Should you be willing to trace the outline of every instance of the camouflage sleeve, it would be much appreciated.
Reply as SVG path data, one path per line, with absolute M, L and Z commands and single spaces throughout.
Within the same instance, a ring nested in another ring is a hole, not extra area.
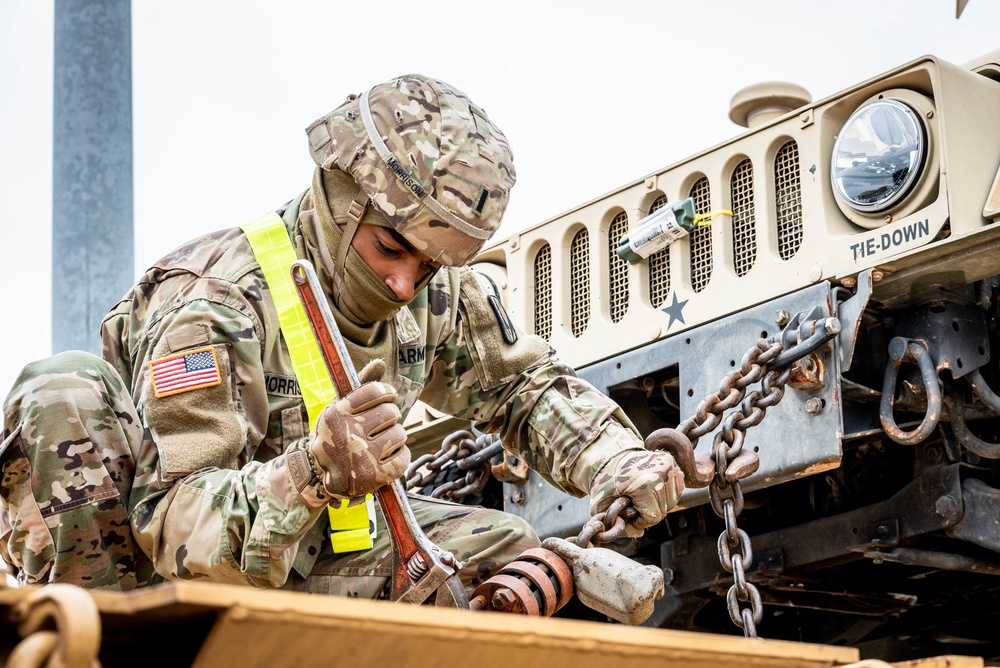
M 265 352 L 261 325 L 253 309 L 234 295 L 235 289 L 215 299 L 188 300 L 158 317 L 130 342 L 133 374 L 132 392 L 145 431 L 129 506 L 133 533 L 161 576 L 170 579 L 201 579 L 266 586 L 281 586 L 288 575 L 299 540 L 314 524 L 322 509 L 307 504 L 291 479 L 289 452 L 305 449 L 305 437 L 285 447 L 285 453 L 263 463 L 249 460 L 266 432 L 268 409 L 261 361 Z M 217 376 L 177 382 L 160 370 L 162 361 L 194 359 L 216 367 Z M 106 354 L 122 341 L 123 329 L 111 320 L 104 329 Z
M 490 306 L 488 292 L 463 275 L 458 319 L 450 337 L 438 346 L 435 362 L 420 399 L 437 410 L 474 421 L 479 429 L 500 434 L 504 447 L 521 457 L 531 468 L 568 494 L 581 497 L 589 493 L 590 482 L 604 464 L 620 451 L 644 448 L 639 433 L 618 405 L 565 365 L 541 338 L 516 329 L 504 312 Z

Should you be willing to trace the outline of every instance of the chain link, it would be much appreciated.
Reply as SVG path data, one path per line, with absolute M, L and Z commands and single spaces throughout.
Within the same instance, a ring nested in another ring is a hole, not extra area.
M 470 431 L 462 430 L 448 435 L 437 452 L 425 454 L 412 461 L 405 475 L 405 487 L 408 491 L 458 502 L 467 497 L 482 492 L 490 478 L 490 459 L 503 450 L 498 438 L 490 434 L 482 435 L 477 439 Z
M 631 504 L 630 500 L 626 497 L 620 497 L 615 499 L 606 511 L 595 514 L 585 525 L 577 537 L 568 539 L 566 541 L 582 547 L 589 547 L 609 543 L 625 536 L 626 522 L 638 517 L 639 513 Z

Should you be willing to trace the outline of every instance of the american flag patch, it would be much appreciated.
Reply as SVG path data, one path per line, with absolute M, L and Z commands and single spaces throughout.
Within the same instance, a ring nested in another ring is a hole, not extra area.
M 159 359 L 149 362 L 150 375 L 155 397 L 160 398 L 188 391 L 217 385 L 222 383 L 214 350 L 210 346 L 185 353 Z

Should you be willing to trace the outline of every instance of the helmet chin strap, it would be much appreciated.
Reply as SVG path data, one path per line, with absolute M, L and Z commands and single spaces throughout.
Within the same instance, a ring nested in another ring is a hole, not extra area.
M 358 193 L 354 198 L 349 207 L 347 213 L 348 221 L 345 227 L 342 240 L 338 249 L 338 254 L 334 267 L 336 272 L 341 272 L 345 271 L 347 255 L 353 241 L 354 236 L 367 211 L 367 207 L 370 200 L 368 196 L 364 191 L 359 189 Z

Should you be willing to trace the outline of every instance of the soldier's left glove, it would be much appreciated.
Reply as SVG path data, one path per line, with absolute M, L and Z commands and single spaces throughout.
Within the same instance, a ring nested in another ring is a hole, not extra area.
M 606 510 L 617 497 L 628 497 L 640 515 L 628 523 L 626 535 L 635 536 L 640 535 L 642 529 L 655 525 L 664 519 L 668 511 L 675 505 L 684 488 L 684 476 L 670 453 L 637 449 L 624 451 L 607 461 L 591 482 L 590 495 L 591 499 L 589 511 L 592 515 Z

